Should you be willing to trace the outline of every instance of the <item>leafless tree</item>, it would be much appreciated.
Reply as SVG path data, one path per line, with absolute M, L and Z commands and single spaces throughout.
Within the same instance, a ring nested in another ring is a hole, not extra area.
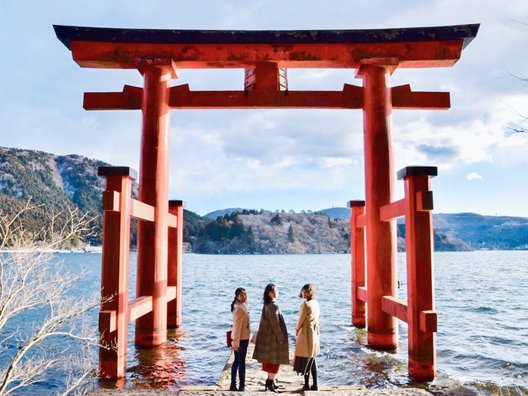
M 508 132 L 516 134 L 519 133 L 528 133 L 528 114 L 517 111 L 519 117 L 519 121 L 509 123 L 507 127 Z M 528 86 L 528 75 L 523 75 L 515 74 L 508 72 L 510 76 L 520 81 L 524 86 Z M 528 27 L 528 24 L 524 22 L 516 20 L 512 21 L 516 23 Z
M 97 339 L 93 326 L 86 326 L 86 312 L 99 304 L 98 298 L 80 298 L 72 292 L 76 283 L 84 274 L 71 274 L 57 258 L 53 251 L 67 246 L 89 231 L 92 219 L 76 210 L 67 210 L 60 214 L 49 214 L 50 222 L 38 232 L 24 231 L 20 218 L 36 207 L 28 203 L 15 214 L 0 213 L 0 358 L 0 395 L 8 395 L 25 389 L 38 382 L 44 381 L 46 373 L 61 373 L 65 383 L 59 394 L 81 393 L 94 374 Z M 66 220 L 57 221 L 60 216 L 66 216 Z
M 514 109 L 516 111 L 518 118 L 517 122 L 512 122 L 507 125 L 507 129 L 509 133 L 517 134 L 520 133 L 528 133 L 528 116 L 525 114 L 518 111 Z M 528 86 L 528 77 L 524 76 L 515 75 L 510 73 L 510 76 L 517 79 L 522 82 L 526 86 Z

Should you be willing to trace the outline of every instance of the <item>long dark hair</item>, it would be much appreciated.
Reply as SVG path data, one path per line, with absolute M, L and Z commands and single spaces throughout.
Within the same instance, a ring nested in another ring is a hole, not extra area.
M 234 310 L 235 303 L 237 302 L 237 298 L 239 294 L 246 291 L 246 289 L 240 287 L 235 290 L 235 297 L 232 302 L 231 305 L 231 312 L 235 311 Z
M 272 298 L 267 294 L 271 291 L 274 291 L 276 287 L 275 284 L 271 283 L 266 286 L 266 287 L 263 294 L 263 300 L 264 304 L 267 304 L 271 302 L 272 300 Z

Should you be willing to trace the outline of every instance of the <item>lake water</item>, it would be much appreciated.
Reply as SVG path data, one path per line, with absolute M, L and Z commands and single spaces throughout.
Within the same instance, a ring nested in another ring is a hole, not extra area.
M 258 326 L 263 288 L 272 281 L 280 288 L 279 302 L 290 334 L 290 346 L 294 345 L 294 329 L 301 300 L 296 296 L 304 283 L 316 283 L 321 310 L 321 354 L 318 359 L 321 384 L 353 384 L 376 388 L 402 386 L 412 386 L 407 375 L 407 325 L 400 322 L 400 345 L 396 353 L 378 352 L 365 346 L 365 332 L 351 326 L 350 255 L 227 256 L 186 254 L 184 258 L 183 324 L 180 330 L 171 332 L 167 345 L 150 350 L 138 349 L 133 345 L 133 325 L 130 325 L 126 388 L 160 387 L 174 389 L 190 384 L 210 385 L 216 381 L 230 353 L 225 346 L 225 332 L 231 321 L 230 305 L 236 287 L 247 288 L 253 330 Z M 527 308 L 528 252 L 486 251 L 478 252 L 435 253 L 436 310 L 438 314 L 437 363 L 439 378 L 455 379 L 486 394 L 491 389 L 508 391 L 512 388 L 524 393 L 528 387 L 528 312 Z M 94 294 L 100 289 L 101 254 L 60 254 L 72 271 L 87 270 L 88 274 L 79 288 L 79 293 Z M 405 290 L 406 282 L 403 254 L 398 254 L 401 290 Z M 131 290 L 135 290 L 135 273 L 131 272 Z M 95 329 L 97 325 L 95 312 L 91 320 Z

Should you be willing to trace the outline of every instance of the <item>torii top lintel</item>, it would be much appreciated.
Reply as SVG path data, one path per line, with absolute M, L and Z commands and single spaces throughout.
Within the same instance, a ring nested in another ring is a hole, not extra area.
M 375 59 L 393 59 L 397 67 L 415 68 L 452 66 L 460 57 L 462 50 L 477 34 L 479 24 L 451 26 L 358 30 L 249 31 L 213 30 L 170 30 L 102 28 L 54 25 L 57 37 L 72 53 L 74 59 L 81 67 L 110 68 L 137 68 L 138 59 L 171 59 L 176 68 L 251 68 L 259 62 L 272 62 L 283 68 L 356 68 Z

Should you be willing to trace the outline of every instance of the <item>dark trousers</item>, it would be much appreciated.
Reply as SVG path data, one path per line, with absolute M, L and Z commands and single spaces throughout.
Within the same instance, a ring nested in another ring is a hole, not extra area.
M 236 374 L 238 369 L 239 376 L 240 386 L 245 386 L 246 358 L 249 340 L 240 340 L 240 343 L 238 351 L 234 351 L 234 361 L 231 368 L 231 385 L 236 387 Z

